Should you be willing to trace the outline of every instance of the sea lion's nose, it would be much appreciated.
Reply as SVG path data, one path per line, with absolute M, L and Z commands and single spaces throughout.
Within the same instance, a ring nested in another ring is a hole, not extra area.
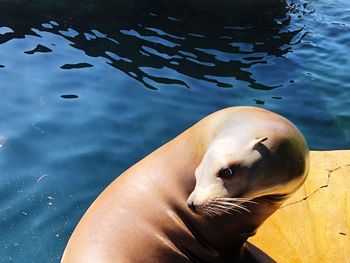
M 188 201 L 187 203 L 189 208 L 194 211 L 195 209 L 195 205 L 194 205 L 193 201 Z
M 189 198 L 187 200 L 187 204 L 190 209 L 194 211 L 195 210 L 195 206 L 193 200 L 193 195 L 191 194 Z

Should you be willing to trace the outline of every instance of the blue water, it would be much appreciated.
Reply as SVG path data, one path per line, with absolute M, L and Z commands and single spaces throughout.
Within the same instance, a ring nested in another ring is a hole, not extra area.
M 241 105 L 255 105 L 278 112 L 293 121 L 304 134 L 311 149 L 350 149 L 350 2 L 346 0 L 325 0 L 306 2 L 288 2 L 288 7 L 264 11 L 251 10 L 252 5 L 235 7 L 225 1 L 212 5 L 204 1 L 135 1 L 76 1 L 14 1 L 0 0 L 0 262 L 58 262 L 71 232 L 87 208 L 100 192 L 121 172 L 208 114 L 223 107 Z

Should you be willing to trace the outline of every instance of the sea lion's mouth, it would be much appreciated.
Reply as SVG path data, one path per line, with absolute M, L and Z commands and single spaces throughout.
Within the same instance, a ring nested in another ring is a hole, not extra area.
M 243 198 L 244 197 L 244 193 L 240 193 L 242 194 L 239 194 L 232 198 Z

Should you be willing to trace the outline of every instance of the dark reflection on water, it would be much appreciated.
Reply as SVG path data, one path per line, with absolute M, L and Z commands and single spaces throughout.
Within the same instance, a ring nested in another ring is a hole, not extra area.
M 57 262 L 74 227 L 87 208 L 100 192 L 121 172 L 207 114 L 223 107 L 241 105 L 255 105 L 276 111 L 295 122 L 305 135 L 312 149 L 329 149 L 350 148 L 350 61 L 350 25 L 349 21 L 350 5 L 346 0 L 324 0 L 313 3 L 269 1 L 214 1 L 210 0 L 170 1 L 50 1 L 0 0 L 0 262 Z
M 41 52 L 44 53 L 48 52 L 52 52 L 52 50 L 46 47 L 41 45 L 36 45 L 38 46 L 34 49 L 29 51 L 26 51 L 23 53 L 31 55 L 37 52 Z
M 60 67 L 60 68 L 65 69 L 76 69 L 83 68 L 92 67 L 94 66 L 88 63 L 78 63 L 76 64 L 66 64 Z
M 228 88 L 239 85 L 241 81 L 246 82 L 250 88 L 267 90 L 282 86 L 283 84 L 270 85 L 256 80 L 252 77 L 251 68 L 258 64 L 268 64 L 270 60 L 276 57 L 283 57 L 302 36 L 298 36 L 302 29 L 289 30 L 290 17 L 286 15 L 286 6 L 277 0 L 278 4 L 268 3 L 253 8 L 251 4 L 233 5 L 226 3 L 221 6 L 206 0 L 199 5 L 194 1 L 174 1 L 170 4 L 164 1 L 149 1 L 125 4 L 120 1 L 109 1 L 106 8 L 92 1 L 90 4 L 71 6 L 60 4 L 46 5 L 36 0 L 38 5 L 33 8 L 15 5 L 11 6 L 6 2 L 6 8 L 12 8 L 11 17 L 2 16 L 2 22 L 11 28 L 16 28 L 15 32 L 0 37 L 2 43 L 14 38 L 22 38 L 28 35 L 41 37 L 40 30 L 64 36 L 76 48 L 82 50 L 90 57 L 105 57 L 109 64 L 141 82 L 147 88 L 156 89 L 157 83 L 166 84 L 176 84 L 190 88 L 188 81 L 167 77 L 173 75 L 183 75 L 213 83 L 219 87 Z M 39 45 L 34 49 L 25 53 L 30 54 L 37 52 L 52 52 L 51 47 Z M 22 20 L 13 20 L 13 11 Z M 63 64 L 62 68 L 71 68 Z
M 60 96 L 64 99 L 74 99 L 78 98 L 78 95 L 72 94 L 68 94 L 64 95 L 62 95 Z

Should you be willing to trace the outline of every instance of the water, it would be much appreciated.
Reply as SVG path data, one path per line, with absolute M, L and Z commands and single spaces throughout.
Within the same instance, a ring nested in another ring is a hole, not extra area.
M 128 167 L 208 114 L 223 107 L 241 105 L 256 105 L 278 112 L 291 120 L 302 130 L 311 148 L 316 150 L 350 148 L 350 2 L 346 0 L 323 0 L 311 2 L 289 2 L 286 10 L 281 5 L 253 8 L 253 1 L 245 1 L 246 5 L 232 7 L 230 1 L 212 3 L 194 0 L 190 1 L 107 1 L 102 5 L 95 1 L 12 1 L 0 0 L 0 262 L 58 262 L 68 238 L 79 219 L 94 199 L 114 178 Z

